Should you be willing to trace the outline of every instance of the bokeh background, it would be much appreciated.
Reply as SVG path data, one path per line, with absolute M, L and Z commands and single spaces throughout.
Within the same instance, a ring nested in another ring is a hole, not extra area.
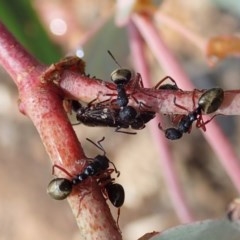
M 18 94 L 16 87 L 4 69 L 0 68 L 0 232 L 0 240 L 6 240 L 78 239 L 78 230 L 67 201 L 54 201 L 46 193 L 46 187 L 51 179 L 51 165 L 37 132 L 29 119 L 19 113 L 17 104 Z M 31 53 L 47 65 L 68 54 L 74 54 L 76 50 L 84 53 L 88 73 L 103 79 L 110 80 L 110 74 L 117 66 L 107 54 L 107 49 L 111 50 L 121 65 L 131 68 L 132 64 L 129 54 L 128 39 L 126 30 L 115 25 L 113 21 L 115 1 L 109 0 L 73 0 L 67 1 L 45 0 L 26 0 L 22 1 L 2 0 L 0 4 L 0 18 Z M 125 240 L 136 239 L 147 232 L 165 229 L 180 223 L 173 209 L 163 180 L 158 156 L 147 127 L 135 136 L 117 133 L 108 128 L 91 128 L 80 125 L 74 127 L 88 156 L 95 156 L 99 151 L 85 141 L 86 137 L 96 141 L 105 136 L 104 146 L 108 156 L 122 173 L 118 181 L 124 186 L 126 193 L 126 201 L 121 210 L 120 225 Z M 223 216 L 227 205 L 237 194 L 227 175 L 199 130 L 194 128 L 190 135 L 186 134 L 182 139 L 176 142 L 169 142 L 181 182 L 189 203 L 198 220 Z M 218 34 L 238 34 L 240 29 L 240 2 L 232 0 L 207 0 L 197 1 L 170 0 L 161 2 L 161 11 L 179 21 L 185 26 L 206 39 Z M 209 68 L 204 55 L 190 44 L 186 44 L 186 40 L 162 24 L 160 27 L 164 38 L 192 80 L 198 88 L 207 88 L 219 86 L 225 89 L 239 89 L 240 60 L 236 58 L 229 58 L 221 62 L 213 68 Z M 240 154 L 238 146 L 240 129 L 238 117 L 218 117 L 218 121 L 236 151 Z M 147 56 L 151 68 L 153 85 L 166 75 L 146 47 Z M 84 44 L 86 36 L 101 24 L 102 26 Z M 117 210 L 111 207 L 112 212 L 116 216 Z

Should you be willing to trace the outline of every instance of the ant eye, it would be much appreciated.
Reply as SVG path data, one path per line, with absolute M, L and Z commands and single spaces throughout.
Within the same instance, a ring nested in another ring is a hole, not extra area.
M 53 179 L 49 184 L 47 188 L 47 192 L 53 199 L 58 200 L 62 200 L 64 199 L 71 193 L 72 189 L 72 182 L 67 179 L 61 178 L 55 178 L 57 179 Z
M 198 102 L 199 105 L 204 113 L 209 114 L 215 112 L 221 105 L 224 99 L 224 93 L 223 89 L 219 88 L 212 88 L 203 93 L 200 98 Z
M 131 80 L 132 74 L 130 70 L 129 69 L 125 69 L 121 68 L 120 69 L 116 69 L 115 71 L 111 73 L 111 80 L 117 84 L 126 84 Z

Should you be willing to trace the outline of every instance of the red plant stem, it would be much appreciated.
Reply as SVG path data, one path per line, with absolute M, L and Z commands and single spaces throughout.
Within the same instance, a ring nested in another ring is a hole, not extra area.
M 171 201 L 172 201 L 174 208 L 179 218 L 183 222 L 190 222 L 194 220 L 193 216 L 184 195 L 178 176 L 177 172 L 173 163 L 173 158 L 169 148 L 169 145 L 166 139 L 162 133 L 158 128 L 158 123 L 161 122 L 160 116 L 159 115 L 149 123 L 150 128 L 153 139 L 157 149 L 158 150 L 159 160 L 161 166 L 163 177 L 166 183 L 166 188 L 168 189 Z M 132 59 L 135 59 L 134 64 L 136 69 L 140 71 L 144 82 L 144 86 L 149 87 L 150 85 L 150 78 L 149 73 L 145 59 L 143 51 L 144 46 L 141 38 L 139 33 L 134 24 L 130 21 L 128 29 L 130 42 L 130 47 L 132 55 Z
M 80 144 L 63 108 L 63 93 L 59 87 L 51 83 L 41 83 L 40 78 L 45 68 L 36 61 L 32 56 L 28 54 L 6 29 L 1 23 L 0 26 L 0 63 L 11 76 L 18 87 L 20 100 L 20 110 L 24 113 L 32 120 L 39 133 L 48 154 L 53 163 L 61 165 L 73 174 L 81 171 L 85 163 L 85 156 Z M 76 188 L 68 199 L 80 229 L 81 239 L 121 239 L 121 235 L 112 217 L 99 188 L 96 182 L 92 181 L 84 185 L 84 189 L 80 186 Z
M 63 77 L 60 83 L 60 86 L 63 91 L 65 96 L 70 98 L 79 99 L 87 103 L 97 98 L 99 102 L 109 99 L 108 94 L 116 94 L 116 90 L 111 90 L 116 88 L 115 84 L 105 81 L 90 78 L 86 76 L 79 76 L 79 74 L 71 72 L 71 73 L 66 71 L 63 75 Z M 186 114 L 186 111 L 178 107 L 174 103 L 174 97 L 176 97 L 178 104 L 185 106 L 190 112 L 194 108 L 192 100 L 193 91 L 185 91 L 159 90 L 154 89 L 150 88 L 140 88 L 134 90 L 134 97 L 140 102 L 142 102 L 149 106 L 151 106 L 154 111 L 165 114 Z M 213 114 L 236 115 L 240 115 L 240 90 L 230 90 L 225 92 L 224 102 L 221 107 Z M 196 97 L 195 102 L 197 102 L 203 91 L 198 91 L 195 96 Z M 138 106 L 136 102 L 130 99 L 130 104 L 136 107 Z M 127 93 L 132 94 L 131 89 Z
M 157 31 L 149 18 L 144 16 L 135 14 L 133 19 L 138 28 L 146 42 L 147 42 L 153 53 L 166 71 L 175 79 L 178 79 L 182 87 L 189 88 L 193 88 L 192 84 L 185 73 L 169 50 L 166 45 L 160 37 Z M 209 126 L 207 131 L 204 135 L 218 156 L 221 163 L 224 167 L 235 186 L 240 193 L 240 167 L 239 160 L 236 154 L 235 154 L 231 145 L 220 129 L 213 120 L 210 126 L 214 126 L 214 132 Z M 232 99 L 228 98 L 224 105 L 229 105 Z M 234 105 L 239 107 L 239 102 Z M 221 143 L 221 146 L 218 144 Z

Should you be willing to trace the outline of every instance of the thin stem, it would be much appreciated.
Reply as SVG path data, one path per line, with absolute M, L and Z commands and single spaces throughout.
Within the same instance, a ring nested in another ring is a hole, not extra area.
M 158 130 L 158 124 L 161 120 L 159 115 L 149 123 L 152 136 L 157 149 L 158 150 L 159 160 L 161 167 L 164 180 L 165 180 L 168 191 L 175 210 L 179 218 L 183 222 L 189 222 L 194 220 L 193 216 L 184 195 L 178 176 L 176 169 L 173 163 L 173 158 L 171 153 L 169 149 L 169 145 L 161 131 Z M 148 70 L 147 65 L 143 51 L 143 42 L 134 24 L 130 22 L 129 27 L 129 32 L 130 46 L 133 60 L 135 59 L 134 63 L 137 70 L 141 71 L 142 78 L 145 86 L 150 87 L 150 75 Z
M 47 152 L 53 164 L 57 164 L 65 168 L 73 175 L 81 171 L 87 162 L 82 148 L 63 108 L 63 103 L 64 95 L 61 89 L 56 85 L 52 83 L 41 83 L 41 75 L 45 68 L 36 61 L 31 55 L 27 53 L 6 29 L 0 23 L 0 62 L 6 70 L 12 77 L 18 88 L 20 100 L 20 110 L 30 118 L 38 131 Z M 75 216 L 80 230 L 80 239 L 121 239 L 121 235 L 112 217 L 106 202 L 101 193 L 100 187 L 94 181 L 90 181 L 83 186 L 76 187 L 68 200 Z M 56 173 L 60 176 L 60 172 Z
M 203 53 L 207 52 L 206 51 L 206 49 L 207 41 L 205 40 L 201 37 L 197 35 L 193 32 L 189 30 L 189 29 L 185 27 L 178 21 L 163 13 L 162 12 L 161 10 L 157 11 L 156 11 L 154 16 L 158 23 L 159 22 L 161 24 L 165 24 L 177 32 L 182 36 L 186 38 L 187 41 L 192 43 L 199 48 L 199 50 Z
M 143 37 L 148 44 L 156 58 L 166 71 L 170 75 L 175 79 L 179 80 L 180 86 L 187 88 L 194 88 L 192 84 L 186 74 L 183 70 L 167 47 L 163 40 L 159 36 L 159 34 L 148 17 L 135 14 L 133 19 Z M 225 168 L 228 174 L 235 186 L 240 193 L 240 167 L 239 160 L 233 149 L 221 130 L 214 121 L 208 126 L 208 130 L 204 135 L 211 146 L 220 159 L 221 162 L 225 167 L 228 163 L 230 166 L 234 166 L 234 168 L 229 167 Z M 225 94 L 225 98 L 227 97 L 224 102 L 223 106 L 229 106 L 231 99 L 228 94 Z M 227 145 L 227 151 L 225 151 L 225 145 L 221 147 L 216 147 L 216 138 L 218 143 L 220 142 Z M 236 111 L 239 107 L 240 102 L 236 102 Z M 213 127 L 214 125 L 214 132 L 210 131 L 210 126 Z M 216 134 L 217 138 L 212 134 Z M 229 159 L 229 153 L 231 157 Z

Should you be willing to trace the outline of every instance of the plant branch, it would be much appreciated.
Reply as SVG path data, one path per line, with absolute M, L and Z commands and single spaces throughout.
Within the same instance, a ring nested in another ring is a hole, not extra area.
M 158 123 L 162 121 L 159 115 L 149 123 L 152 136 L 157 149 L 162 172 L 165 183 L 175 210 L 179 218 L 183 222 L 190 222 L 194 220 L 193 215 L 185 198 L 183 190 L 175 167 L 173 162 L 173 158 L 169 148 L 169 144 L 164 135 L 158 128 Z M 130 22 L 128 27 L 129 31 L 130 47 L 132 55 L 132 59 L 135 59 L 135 69 L 141 70 L 141 74 L 143 79 L 144 86 L 150 87 L 150 76 L 144 54 L 142 49 L 144 48 L 142 39 L 134 23 Z
M 167 73 L 175 79 L 179 81 L 179 85 L 185 88 L 194 88 L 193 85 L 188 78 L 186 74 L 178 63 L 173 55 L 169 50 L 157 31 L 153 25 L 151 20 L 149 16 L 140 15 L 135 14 L 133 17 L 134 22 L 138 28 L 139 32 L 140 32 L 155 56 L 159 62 L 163 67 Z M 218 156 L 221 163 L 225 168 L 225 169 L 235 186 L 240 193 L 240 167 L 239 160 L 231 145 L 221 130 L 217 125 L 215 121 L 213 120 L 204 135 L 211 146 L 215 152 Z M 239 107 L 240 102 L 238 97 L 234 97 L 239 95 L 239 90 L 235 91 L 228 91 L 223 94 L 225 99 L 221 109 L 225 107 L 229 108 L 229 111 L 233 107 L 232 103 L 235 102 L 234 107 L 236 110 L 235 115 L 237 114 Z M 233 98 L 233 95 L 234 93 L 237 93 Z M 177 112 L 172 112 L 175 114 Z
M 63 108 L 64 93 L 58 86 L 52 83 L 42 83 L 40 80 L 45 67 L 39 64 L 32 56 L 27 53 L 6 29 L 3 25 L 0 25 L 0 62 L 2 65 L 11 76 L 18 87 L 20 100 L 20 110 L 30 118 L 37 129 L 48 154 L 53 164 L 57 164 L 65 168 L 73 175 L 80 172 L 86 164 L 86 159 L 83 150 L 69 121 L 66 113 Z M 81 239 L 121 239 L 121 235 L 110 213 L 110 211 L 101 193 L 100 187 L 93 181 L 88 181 L 82 186 L 76 187 L 68 200 L 75 216 L 80 229 Z M 60 171 L 56 174 L 60 176 Z

